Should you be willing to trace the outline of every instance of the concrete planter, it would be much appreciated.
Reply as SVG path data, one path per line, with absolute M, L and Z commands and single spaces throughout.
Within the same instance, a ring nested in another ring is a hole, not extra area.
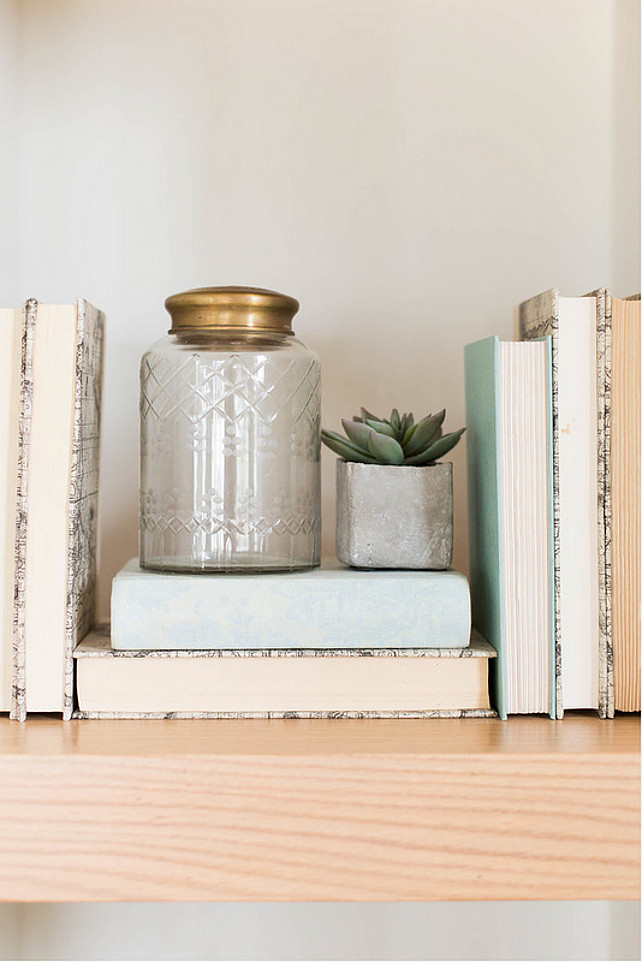
M 370 465 L 338 459 L 337 464 L 337 523 L 336 528 L 337 558 L 345 565 L 359 568 L 443 570 L 450 567 L 452 560 L 453 530 L 453 504 L 452 463 L 440 463 L 426 467 Z

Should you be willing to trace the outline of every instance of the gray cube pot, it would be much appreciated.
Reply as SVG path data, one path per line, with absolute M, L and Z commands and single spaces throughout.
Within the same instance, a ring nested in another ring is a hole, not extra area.
M 337 516 L 336 531 L 337 557 L 343 564 L 357 568 L 442 570 L 451 567 L 453 538 L 453 502 L 452 463 L 440 463 L 426 467 L 373 465 L 345 461 L 340 458 L 337 462 Z

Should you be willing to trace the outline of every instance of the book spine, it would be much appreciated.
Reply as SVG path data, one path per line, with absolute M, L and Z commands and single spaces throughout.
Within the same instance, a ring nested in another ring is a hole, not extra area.
M 554 670 L 555 678 L 553 715 L 560 720 L 563 716 L 561 628 L 560 588 L 560 511 L 559 488 L 559 425 L 558 402 L 559 381 L 558 376 L 558 348 L 557 335 L 559 323 L 559 292 L 554 289 L 519 305 L 520 338 L 524 340 L 538 339 L 547 336 L 551 336 L 551 396 L 552 418 L 552 489 L 553 567 L 554 589 L 553 599 L 554 611 Z
M 13 670 L 11 719 L 25 721 L 27 712 L 25 676 L 26 653 L 25 648 L 26 631 L 25 618 L 25 585 L 28 508 L 28 485 L 32 406 L 33 402 L 33 354 L 38 305 L 36 299 L 28 299 L 23 306 L 23 324 L 21 344 L 18 434 L 17 486 L 16 495 L 16 521 L 14 551 L 14 586 L 12 656 Z
M 506 720 L 505 609 L 503 583 L 502 521 L 500 492 L 501 484 L 499 449 L 499 403 L 498 386 L 499 342 L 496 336 L 465 346 L 465 387 L 466 407 L 470 570 L 473 623 L 497 652 L 497 658 L 490 668 L 490 679 L 495 705 L 502 720 Z
M 497 717 L 497 712 L 492 709 L 431 710 L 403 711 L 286 711 L 254 712 L 153 712 L 146 713 L 130 712 L 85 712 L 78 710 L 73 713 L 73 718 L 80 719 L 243 719 L 373 719 L 396 718 L 414 719 L 427 718 L 484 718 Z
M 614 710 L 626 712 L 640 712 L 641 694 L 642 593 L 640 536 L 642 532 L 640 513 L 640 494 L 642 490 L 640 436 L 640 376 L 642 357 L 642 328 L 639 305 L 640 295 L 617 299 L 612 312 L 612 361 L 611 374 L 613 411 L 612 430 L 612 451 L 615 456 L 611 461 L 610 472 L 613 511 L 612 524 L 612 622 L 614 693 Z
M 547 426 L 548 442 L 548 453 L 547 468 L 549 499 L 548 522 L 549 529 L 548 545 L 549 559 L 553 559 L 555 554 L 553 524 L 554 508 L 553 504 L 554 478 L 553 460 L 554 456 L 553 429 L 553 407 L 552 338 L 549 334 L 545 339 L 546 345 L 547 367 L 547 398 L 548 420 Z M 557 719 L 558 690 L 558 678 L 561 678 L 561 665 L 558 663 L 556 641 L 558 634 L 556 630 L 556 607 L 555 603 L 556 589 L 554 565 L 549 561 L 549 595 L 551 600 L 550 611 L 550 637 L 551 641 L 550 662 L 550 691 L 551 695 L 549 715 L 553 719 Z
M 598 513 L 599 618 L 600 644 L 599 717 L 612 718 L 614 714 L 614 695 L 612 625 L 611 621 L 612 591 L 611 526 L 612 522 L 610 469 L 611 447 L 611 296 L 609 291 L 601 289 L 588 296 L 595 296 L 597 308 L 596 322 L 597 420 Z
M 98 489 L 104 317 L 99 311 L 83 299 L 79 299 L 77 305 L 77 318 L 74 413 L 68 515 L 68 554 L 63 696 L 63 719 L 68 720 L 73 716 L 75 691 L 73 650 L 93 625 L 95 614 Z

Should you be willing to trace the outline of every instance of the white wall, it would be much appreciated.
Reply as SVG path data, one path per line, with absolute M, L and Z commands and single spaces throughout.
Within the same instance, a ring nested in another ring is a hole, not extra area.
M 360 404 L 383 411 L 395 405 L 421 413 L 447 405 L 452 429 L 463 424 L 462 346 L 493 331 L 509 337 L 516 302 L 555 283 L 571 294 L 616 282 L 621 294 L 637 288 L 635 162 L 622 154 L 638 128 L 631 79 L 637 56 L 631 25 L 637 4 L 629 0 L 205 0 L 31 0 L 23 5 L 21 212 L 21 295 L 63 302 L 83 293 L 106 310 L 109 321 L 105 400 L 101 540 L 101 612 L 106 614 L 111 576 L 137 548 L 137 368 L 141 352 L 168 327 L 162 300 L 173 291 L 204 284 L 246 283 L 284 290 L 302 301 L 297 331 L 320 351 L 324 367 L 324 422 L 331 428 Z M 466 567 L 464 445 L 456 451 L 456 565 Z M 332 550 L 334 457 L 324 455 L 325 548 Z
M 0 0 L 0 130 L 14 130 L 17 89 L 21 97 L 20 154 L 1 150 L 0 301 L 10 305 L 31 294 L 50 302 L 86 295 L 108 313 L 101 517 L 101 615 L 107 612 L 111 576 L 136 549 L 137 372 L 140 353 L 168 327 L 162 304 L 167 293 L 203 284 L 244 283 L 281 289 L 301 299 L 298 333 L 320 352 L 324 367 L 324 423 L 331 428 L 361 404 L 384 410 L 394 405 L 421 413 L 447 405 L 452 429 L 463 424 L 462 345 L 493 332 L 510 337 L 515 303 L 553 284 L 573 295 L 606 283 L 623 295 L 639 288 L 639 93 L 639 10 L 635 0 L 28 0 Z M 104 958 L 108 946 L 119 957 L 180 957 L 188 945 L 194 958 L 328 956 L 417 958 L 634 958 L 636 905 L 542 905 L 352 906 L 122 906 L 21 908 L 23 956 Z M 465 447 L 456 451 L 456 565 L 466 567 Z M 325 545 L 332 550 L 333 456 L 324 460 Z M 18 203 L 11 187 L 19 165 Z
M 614 4 L 614 33 L 612 39 L 614 90 L 614 116 L 612 161 L 613 165 L 613 212 L 612 283 L 617 290 L 639 291 L 640 253 L 640 91 L 640 0 L 620 0 Z
M 17 194 L 18 160 L 17 140 L 18 136 L 18 94 L 19 90 L 18 75 L 19 39 L 19 0 L 1 0 L 0 5 L 0 306 L 9 306 L 17 304 L 20 298 L 19 264 L 17 234 L 18 230 L 18 198 Z

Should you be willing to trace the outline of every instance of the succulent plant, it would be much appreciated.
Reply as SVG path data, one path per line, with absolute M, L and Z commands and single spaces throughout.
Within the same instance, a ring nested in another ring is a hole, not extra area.
M 459 441 L 465 428 L 446 434 L 442 434 L 442 425 L 445 418 L 445 409 L 435 414 L 430 414 L 416 423 L 412 413 L 400 415 L 397 409 L 393 409 L 389 419 L 382 419 L 361 407 L 361 416 L 355 416 L 351 420 L 341 419 L 346 438 L 332 431 L 321 430 L 321 437 L 326 446 L 346 461 L 370 464 L 425 466 L 433 464 L 451 450 Z

